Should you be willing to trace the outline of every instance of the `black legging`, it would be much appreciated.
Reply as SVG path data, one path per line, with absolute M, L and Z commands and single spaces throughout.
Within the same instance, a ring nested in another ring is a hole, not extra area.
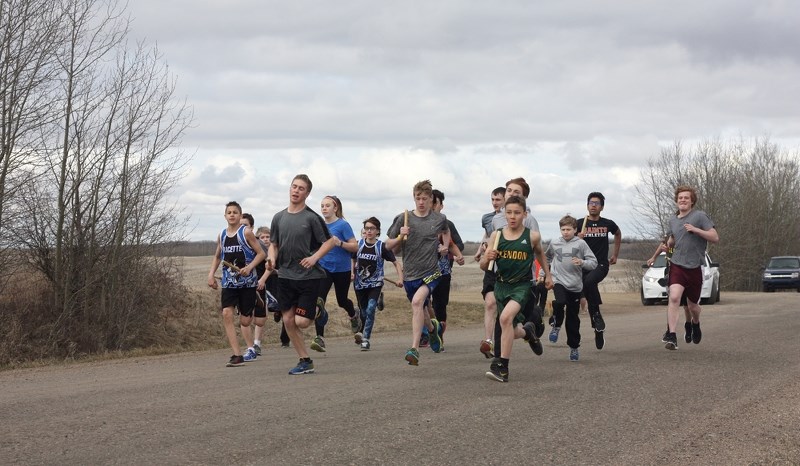
M 581 339 L 580 330 L 580 320 L 579 315 L 581 293 L 567 290 L 562 284 L 555 284 L 553 290 L 555 298 L 553 306 L 554 327 L 560 327 L 566 322 L 567 344 L 570 348 L 579 348 Z
M 440 322 L 447 322 L 447 307 L 449 303 L 449 299 L 451 284 L 451 274 L 445 274 L 440 277 L 438 284 L 431 293 L 432 305 L 435 314 L 435 318 Z
M 320 280 L 320 286 L 318 296 L 324 301 L 328 300 L 326 299 L 332 285 L 334 288 L 338 307 L 345 309 L 348 315 L 351 319 L 356 315 L 355 308 L 352 301 L 348 296 L 351 280 L 351 274 L 349 271 L 343 272 L 330 272 L 326 271 L 326 277 Z M 324 326 L 320 324 L 320 320 L 316 320 L 315 323 L 316 334 L 319 336 L 324 336 Z
M 600 313 L 600 305 L 602 301 L 598 286 L 608 274 L 609 268 L 608 264 L 599 264 L 596 268 L 590 271 L 584 271 L 583 276 L 583 296 L 587 298 L 588 311 L 591 318 L 592 326 L 594 328 L 594 316 Z

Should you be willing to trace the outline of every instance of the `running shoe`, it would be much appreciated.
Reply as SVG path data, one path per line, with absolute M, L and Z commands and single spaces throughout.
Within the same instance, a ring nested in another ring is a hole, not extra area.
M 232 355 L 229 361 L 226 365 L 226 367 L 236 367 L 243 366 L 245 363 L 243 356 L 239 355 Z
M 419 354 L 418 350 L 414 348 L 409 348 L 405 355 L 405 359 L 409 365 L 418 366 L 419 360 Z
M 595 340 L 596 348 L 601 351 L 604 347 L 605 343 L 604 335 L 604 331 L 599 331 L 595 329 L 594 334 L 595 332 Z
M 579 360 L 579 352 L 578 348 L 571 348 L 570 350 L 569 359 L 570 361 L 575 362 Z
M 699 344 L 702 338 L 702 333 L 701 331 L 699 322 L 697 323 L 693 323 L 691 324 L 692 330 L 692 342 L 696 344 Z
M 361 325 L 361 321 L 358 312 L 356 312 L 356 313 L 350 320 L 351 329 L 354 334 L 359 332 Z
M 538 340 L 544 333 L 545 329 L 545 326 L 543 322 L 540 318 L 538 318 L 533 322 L 535 329 L 535 334 Z
M 426 333 L 428 329 L 424 329 L 424 331 L 420 338 L 419 347 L 423 348 L 429 346 L 429 335 Z
M 324 338 L 321 336 L 316 336 L 310 345 L 310 348 L 315 351 L 322 352 L 326 352 L 325 343 Z
M 560 327 L 556 327 L 554 326 L 551 331 L 549 335 L 549 341 L 552 343 L 556 343 L 558 340 L 560 329 Z
M 262 352 L 260 345 L 254 345 L 254 347 L 253 348 L 257 356 L 261 356 Z
M 666 335 L 665 340 L 666 340 L 665 347 L 665 348 L 669 350 L 676 350 L 678 347 L 676 334 L 674 332 L 670 332 Z
M 361 332 L 357 332 L 354 336 L 354 340 L 356 345 L 360 345 L 364 340 L 363 335 Z
M 602 316 L 599 312 L 593 316 L 592 320 L 594 329 L 601 332 L 604 331 L 606 326 L 604 320 Z
M 361 351 L 369 351 L 370 349 L 370 343 L 368 339 L 363 339 L 360 345 Z
M 523 325 L 523 328 L 526 334 L 525 341 L 527 341 L 533 351 L 537 355 L 542 355 L 543 349 L 540 339 L 536 335 L 535 326 L 533 322 L 528 322 Z
M 492 340 L 487 339 L 480 342 L 480 352 L 484 354 L 485 358 L 489 359 L 493 357 L 494 347 Z
M 300 359 L 298 365 L 291 369 L 289 372 L 290 375 L 296 375 L 314 373 L 314 368 L 313 361 L 305 361 L 302 359 Z
M 432 351 L 438 353 L 441 351 L 442 343 L 440 336 L 441 331 L 441 324 L 435 319 L 431 319 L 431 324 L 432 322 L 434 328 L 433 331 L 429 331 L 429 345 Z
M 381 292 L 378 299 L 377 306 L 377 310 L 380 311 L 384 310 L 384 295 L 382 291 Z
M 257 359 L 257 355 L 253 348 L 248 348 L 244 354 L 242 359 L 246 362 L 251 362 L 256 360 Z
M 684 338 L 686 343 L 688 344 L 692 342 L 693 338 L 693 327 L 691 322 L 686 320 L 685 325 L 685 333 Z
M 503 366 L 500 362 L 492 362 L 490 365 L 490 369 L 484 375 L 491 380 L 494 380 L 500 382 L 508 382 L 508 368 Z
M 279 308 L 277 300 L 269 291 L 265 291 L 266 296 L 267 300 L 267 309 L 272 312 L 278 313 L 279 315 Z
M 670 333 L 668 327 L 667 329 L 662 336 L 662 338 L 661 342 L 663 343 L 667 343 L 669 334 Z

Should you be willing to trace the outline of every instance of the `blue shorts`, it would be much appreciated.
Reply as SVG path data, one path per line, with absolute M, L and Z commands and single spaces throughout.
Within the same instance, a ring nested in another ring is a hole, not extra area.
M 411 301 L 419 288 L 426 285 L 429 289 L 429 297 L 438 284 L 442 276 L 440 271 L 438 271 L 433 274 L 425 278 L 408 281 L 404 281 L 403 284 L 409 301 Z

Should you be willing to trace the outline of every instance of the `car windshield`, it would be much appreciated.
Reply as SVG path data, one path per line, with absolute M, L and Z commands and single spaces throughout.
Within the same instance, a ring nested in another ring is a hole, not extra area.
M 773 269 L 795 269 L 800 268 L 800 258 L 774 258 L 769 262 L 768 268 Z
M 660 254 L 656 259 L 652 267 L 662 267 L 660 268 L 666 267 L 666 257 L 664 254 Z

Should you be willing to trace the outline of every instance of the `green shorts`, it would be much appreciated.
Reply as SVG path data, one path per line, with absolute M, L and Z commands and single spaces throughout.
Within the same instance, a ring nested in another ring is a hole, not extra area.
M 522 311 L 524 309 L 527 302 L 532 296 L 531 291 L 531 282 L 525 281 L 511 284 L 498 281 L 495 285 L 494 293 L 497 304 L 498 315 L 510 300 L 512 300 L 520 304 L 520 310 L 514 320 L 514 325 L 525 323 L 525 317 Z

